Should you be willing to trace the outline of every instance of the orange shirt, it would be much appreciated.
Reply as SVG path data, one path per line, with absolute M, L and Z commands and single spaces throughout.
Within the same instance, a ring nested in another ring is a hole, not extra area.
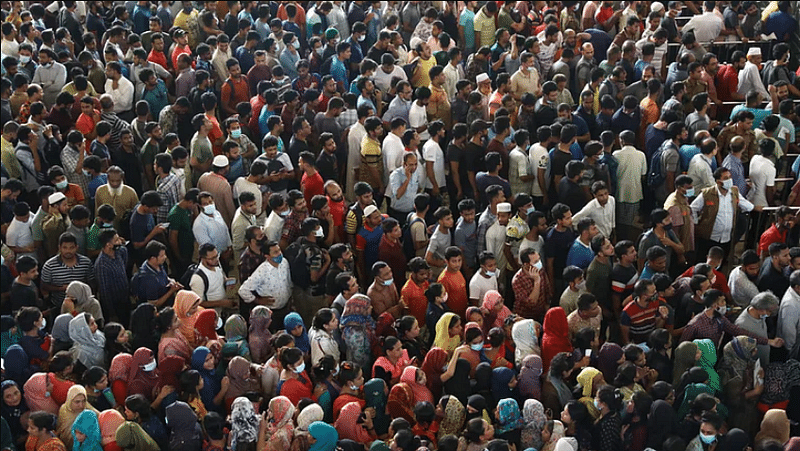
M 460 271 L 453 272 L 446 269 L 438 277 L 438 282 L 442 284 L 448 294 L 447 305 L 453 313 L 458 314 L 461 318 L 465 318 L 465 314 L 468 303 L 467 287 L 465 279 L 463 275 Z
M 401 298 L 406 305 L 408 310 L 408 313 L 416 318 L 420 325 L 424 325 L 425 324 L 428 301 L 425 292 L 431 284 L 428 280 L 424 281 L 422 285 L 418 285 L 409 278 L 401 290 Z
M 85 199 L 84 194 L 82 189 L 79 185 L 75 184 L 69 183 L 67 189 L 63 194 L 66 196 L 68 204 L 70 208 L 78 204 L 85 204 Z
M 222 146 L 214 143 L 223 136 L 220 126 L 217 119 L 214 115 L 210 115 L 206 113 L 206 118 L 211 122 L 213 126 L 211 130 L 208 135 L 208 139 L 212 142 L 213 149 L 213 153 L 215 156 L 222 155 Z
M 82 134 L 86 135 L 90 133 L 95 129 L 96 123 L 92 117 L 85 114 L 81 113 L 78 118 L 76 122 L 76 130 L 80 131 Z M 94 109 L 94 113 L 100 116 L 100 112 Z

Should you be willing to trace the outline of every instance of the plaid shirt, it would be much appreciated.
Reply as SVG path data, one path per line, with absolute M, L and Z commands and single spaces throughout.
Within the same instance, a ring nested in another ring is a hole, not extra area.
M 293 243 L 300 235 L 300 227 L 303 221 L 308 216 L 305 214 L 298 214 L 293 211 L 286 217 L 282 231 L 281 240 L 285 240 L 289 244 Z
M 239 274 L 241 283 L 242 283 L 253 274 L 260 264 L 265 261 L 265 257 L 262 255 L 253 253 L 248 246 L 241 254 L 239 264 Z
M 98 298 L 106 302 L 115 304 L 119 303 L 124 307 L 124 301 L 129 299 L 129 281 L 126 271 L 126 266 L 128 258 L 128 249 L 123 246 L 115 251 L 115 257 L 110 257 L 104 252 L 100 253 L 94 264 L 95 277 L 98 283 Z
M 691 341 L 697 339 L 709 339 L 718 345 L 722 337 L 724 331 L 731 337 L 735 337 L 741 335 L 745 335 L 755 339 L 759 345 L 768 345 L 768 339 L 757 335 L 730 322 L 727 317 L 715 314 L 710 319 L 703 311 L 692 318 L 683 330 L 680 341 Z
M 162 201 L 162 206 L 158 208 L 157 217 L 157 222 L 160 223 L 166 222 L 170 211 L 173 206 L 180 202 L 181 198 L 181 179 L 174 174 L 169 173 L 166 177 L 157 179 L 157 187 L 156 189 L 160 196 Z
M 75 173 L 80 155 L 79 151 L 70 145 L 66 145 L 60 154 L 65 174 L 68 182 L 79 185 L 85 196 L 88 196 L 89 192 L 88 185 L 88 178 L 84 173 Z
M 534 287 L 534 282 L 522 268 L 514 276 L 512 280 L 512 287 L 516 301 L 514 307 L 514 312 L 519 315 L 525 318 L 531 318 L 541 322 L 544 317 L 544 313 L 548 310 L 550 303 L 548 298 L 549 286 L 549 281 L 544 269 L 540 269 L 539 292 L 539 296 L 536 304 L 532 304 L 528 299 Z

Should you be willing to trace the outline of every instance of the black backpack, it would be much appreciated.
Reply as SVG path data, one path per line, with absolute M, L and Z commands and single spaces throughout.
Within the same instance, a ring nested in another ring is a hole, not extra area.
M 209 283 L 207 275 L 202 271 L 198 263 L 194 263 L 189 266 L 181 277 L 179 282 L 183 285 L 184 289 L 190 290 L 190 285 L 192 277 L 196 274 L 202 279 L 204 285 L 202 297 L 202 300 L 207 300 L 207 294 L 209 287 Z
M 303 237 L 301 237 L 289 245 L 283 253 L 290 265 L 290 271 L 293 284 L 301 288 L 305 289 L 310 287 L 312 283 L 307 261 L 306 256 L 306 252 L 310 244 L 306 243 Z
M 410 261 L 412 259 L 416 256 L 416 251 L 413 238 L 411 231 L 411 227 L 414 223 L 421 222 L 425 221 L 421 218 L 418 217 L 412 221 L 407 221 L 403 229 L 403 239 L 402 243 L 403 247 L 403 252 L 406 258 L 406 261 Z
M 647 184 L 652 189 L 660 186 L 665 182 L 666 178 L 662 169 L 662 159 L 664 152 L 666 149 L 665 144 L 662 144 L 654 153 L 652 157 L 650 167 L 647 178 Z

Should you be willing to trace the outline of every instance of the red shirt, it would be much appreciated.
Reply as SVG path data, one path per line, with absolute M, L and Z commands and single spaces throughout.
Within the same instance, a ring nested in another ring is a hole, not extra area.
M 222 132 L 218 121 L 216 117 L 212 115 L 206 114 L 206 118 L 211 122 L 213 126 L 211 130 L 208 135 L 208 139 L 212 142 L 213 149 L 213 153 L 215 156 L 222 155 L 222 146 L 214 143 L 218 140 L 224 136 Z
M 738 72 L 730 65 L 724 65 L 720 67 L 715 79 L 716 90 L 721 101 L 733 101 L 734 99 L 730 94 L 738 91 Z
M 782 231 L 784 232 L 779 231 L 775 224 L 774 224 L 766 230 L 761 236 L 759 241 L 758 250 L 760 256 L 769 251 L 768 250 L 770 244 L 775 243 L 785 243 L 787 238 L 787 230 Z
M 392 270 L 395 286 L 400 286 L 405 283 L 405 278 L 407 267 L 407 263 L 401 242 L 399 240 L 394 242 L 389 238 L 387 234 L 384 234 L 379 245 L 379 249 L 378 256 L 379 260 L 386 262 Z
M 159 52 L 154 49 L 149 52 L 147 60 L 160 65 L 165 69 L 168 69 L 169 67 L 166 56 L 163 52 Z
M 414 281 L 409 278 L 401 290 L 401 298 L 406 305 L 409 314 L 416 318 L 420 325 L 424 325 L 425 323 L 428 301 L 425 292 L 430 287 L 430 282 L 425 280 L 421 286 L 416 284 Z
M 726 294 L 730 294 L 730 288 L 728 287 L 727 280 L 724 274 L 716 269 L 712 269 L 715 276 L 715 281 L 712 285 L 711 288 L 717 289 L 721 291 Z M 694 267 L 690 266 L 680 277 L 690 277 L 693 275 Z
M 81 112 L 76 122 L 76 130 L 80 131 L 82 134 L 86 135 L 90 133 L 94 130 L 96 124 L 93 118 Z M 95 110 L 94 111 L 98 116 L 100 115 L 99 111 Z
M 182 47 L 178 45 L 176 45 L 172 53 L 171 57 L 172 67 L 177 68 L 178 67 L 177 62 L 178 57 L 183 53 L 187 54 L 191 57 L 192 52 L 190 47 L 187 45 Z M 196 61 L 192 59 L 191 65 L 192 69 L 196 67 Z
M 467 287 L 465 279 L 463 275 L 460 271 L 453 272 L 446 269 L 438 277 L 438 282 L 442 284 L 448 294 L 447 306 L 451 309 L 452 312 L 458 314 L 461 318 L 465 318 L 465 314 L 468 303 Z
M 222 84 L 221 92 L 222 104 L 227 106 L 236 112 L 236 105 L 241 102 L 249 102 L 250 97 L 248 81 L 247 76 L 243 75 L 237 80 L 230 77 Z M 223 115 L 227 116 L 228 115 L 223 112 Z
M 251 116 L 248 125 L 251 130 L 259 130 L 258 120 L 261 110 L 266 104 L 265 100 L 259 95 L 255 95 L 249 100 L 251 105 Z
M 324 188 L 324 182 L 319 172 L 315 172 L 314 175 L 308 176 L 308 174 L 304 173 L 301 180 L 301 188 L 307 204 L 310 209 L 311 201 L 314 195 L 325 195 Z

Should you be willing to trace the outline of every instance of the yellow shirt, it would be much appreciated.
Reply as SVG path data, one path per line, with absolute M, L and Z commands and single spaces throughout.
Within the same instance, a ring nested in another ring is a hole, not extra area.
M 0 148 L 2 156 L 2 164 L 6 169 L 10 178 L 20 179 L 22 174 L 21 173 L 22 169 L 18 160 L 15 155 L 13 144 L 0 136 Z
M 436 59 L 432 57 L 425 60 L 421 58 L 418 59 L 417 69 L 412 80 L 412 85 L 415 89 L 422 86 L 426 87 L 430 85 L 430 79 L 429 72 L 436 64 Z

